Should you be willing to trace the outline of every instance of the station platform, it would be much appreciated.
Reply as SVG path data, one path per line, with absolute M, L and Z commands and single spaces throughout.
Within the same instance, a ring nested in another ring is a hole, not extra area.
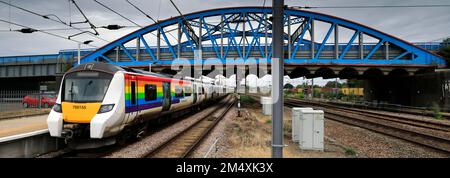
M 0 119 L 0 138 L 5 137 L 16 135 L 33 132 L 41 130 L 46 129 L 48 128 L 46 122 L 48 114 L 44 114 L 42 115 L 33 116 L 25 117 L 20 117 L 12 119 Z

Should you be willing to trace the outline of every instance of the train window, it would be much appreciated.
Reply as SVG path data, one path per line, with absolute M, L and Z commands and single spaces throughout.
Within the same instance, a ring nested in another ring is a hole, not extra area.
M 62 95 L 62 101 L 77 102 L 99 102 L 103 101 L 103 99 L 108 89 L 111 80 L 113 76 L 109 74 L 101 72 L 75 72 L 67 74 L 63 81 L 62 90 L 61 97 Z
M 190 87 L 185 87 L 184 90 L 185 96 L 191 96 L 192 92 L 192 88 Z
M 202 86 L 202 94 L 205 94 L 205 90 Z
M 131 82 L 131 101 L 132 105 L 135 105 L 136 103 L 136 93 L 135 89 L 136 87 L 135 82 Z
M 179 98 L 184 96 L 184 93 L 182 88 L 178 86 L 176 86 L 175 89 L 175 97 Z
M 156 100 L 157 98 L 157 92 L 156 85 L 154 85 L 146 84 L 145 87 L 145 101 L 149 101 Z

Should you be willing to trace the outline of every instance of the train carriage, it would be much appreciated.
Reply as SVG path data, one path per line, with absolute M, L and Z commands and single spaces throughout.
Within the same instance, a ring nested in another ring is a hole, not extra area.
M 199 108 L 207 102 L 218 97 L 213 97 L 212 93 L 213 91 L 212 87 L 218 87 L 197 80 L 173 79 L 167 76 L 143 71 L 141 70 L 124 68 L 105 63 L 92 63 L 82 64 L 69 70 L 64 76 L 56 103 L 49 115 L 47 121 L 48 126 L 51 136 L 66 138 L 66 140 L 81 140 L 98 141 L 94 144 L 89 144 L 88 147 L 95 147 L 102 145 L 114 144 L 118 135 L 127 132 L 138 134 L 142 132 L 146 127 L 149 121 L 161 118 L 164 114 L 169 116 L 186 112 L 193 108 Z

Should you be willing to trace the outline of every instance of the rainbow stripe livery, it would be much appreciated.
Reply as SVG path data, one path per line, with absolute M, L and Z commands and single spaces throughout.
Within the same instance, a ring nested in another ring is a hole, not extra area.
M 126 113 L 155 108 L 163 106 L 163 83 L 166 82 L 170 84 L 170 92 L 171 104 L 175 104 L 180 102 L 180 99 L 184 99 L 184 96 L 180 97 L 175 97 L 175 87 L 179 87 L 190 86 L 192 83 L 188 81 L 171 79 L 154 76 L 148 76 L 129 74 L 125 73 L 125 111 Z M 146 101 L 145 99 L 145 85 L 152 85 L 156 86 L 156 100 Z M 131 85 L 134 83 L 137 89 L 135 97 L 136 97 L 136 103 L 133 104 L 132 99 L 133 101 Z

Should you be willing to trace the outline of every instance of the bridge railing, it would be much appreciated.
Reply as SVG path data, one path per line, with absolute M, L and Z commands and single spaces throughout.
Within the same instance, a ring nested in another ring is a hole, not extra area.
M 46 55 L 41 55 L 23 56 L 14 56 L 4 57 L 0 57 L 0 65 L 15 64 L 19 64 L 46 63 L 54 63 L 54 61 L 58 58 L 59 54 L 50 54 Z
M 38 55 L 22 56 L 14 56 L 0 57 L 0 65 L 27 65 L 38 64 L 55 63 L 67 61 L 74 62 L 78 54 L 76 49 L 69 49 L 67 50 L 62 50 L 57 54 Z M 416 42 L 414 44 L 428 50 L 432 51 L 436 51 L 445 46 L 450 45 L 449 43 L 445 44 L 441 42 Z M 207 57 L 214 57 L 215 50 L 210 44 L 203 44 L 202 51 L 205 52 L 214 52 L 211 56 L 204 56 Z M 366 53 L 375 47 L 377 43 L 369 43 L 364 43 L 364 50 Z M 334 43 L 328 43 L 324 46 L 323 51 L 334 51 Z M 190 57 L 189 53 L 193 53 L 191 47 L 186 46 L 182 46 L 180 50 L 183 53 L 187 53 Z M 88 49 L 81 49 L 81 56 L 85 56 L 96 49 L 90 48 Z M 161 46 L 160 51 L 162 55 L 166 54 L 171 52 L 167 46 Z M 301 45 L 299 51 L 309 51 L 312 47 L 309 45 Z M 129 52 L 134 55 L 138 53 L 136 47 L 128 47 Z M 350 48 L 350 52 L 355 51 L 359 49 L 359 44 L 353 44 Z M 144 56 L 148 55 L 146 49 L 141 47 L 140 54 Z M 253 46 L 250 52 L 255 53 L 259 53 L 259 48 Z M 347 44 L 342 42 L 339 46 L 339 50 L 343 50 Z M 230 47 L 228 51 L 233 53 L 237 51 L 236 47 L 234 47 Z M 151 50 L 156 54 L 157 48 L 156 46 L 150 46 Z M 266 44 L 261 43 L 263 52 Z M 285 51 L 288 51 L 288 46 L 285 46 Z M 175 45 L 173 49 L 177 49 L 178 45 Z M 244 47 L 241 45 L 237 47 L 241 49 Z M 121 55 L 125 55 L 122 49 L 121 51 Z M 224 54 L 227 49 L 228 48 L 224 47 Z M 321 44 L 316 44 L 317 49 Z M 267 44 L 268 48 L 270 48 L 270 44 Z M 169 54 L 167 57 L 172 58 Z M 248 46 L 246 49 L 248 50 Z

